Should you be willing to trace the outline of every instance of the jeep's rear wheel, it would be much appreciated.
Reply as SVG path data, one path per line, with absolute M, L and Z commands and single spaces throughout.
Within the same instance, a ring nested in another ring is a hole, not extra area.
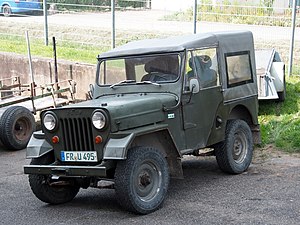
M 120 205 L 127 210 L 139 214 L 148 214 L 158 209 L 162 204 L 166 196 L 169 183 L 169 174 L 167 161 L 161 152 L 153 148 L 147 147 L 136 147 L 129 150 L 126 160 L 118 162 L 115 174 L 115 191 Z
M 250 128 L 246 122 L 242 120 L 229 120 L 226 127 L 226 133 L 225 140 L 216 146 L 215 147 L 215 152 L 217 161 L 220 168 L 222 171 L 233 174 L 238 174 L 243 172 L 247 170 L 252 160 L 253 150 L 253 143 L 252 134 Z
M 50 176 L 31 174 L 29 176 L 29 183 L 32 190 L 36 197 L 42 201 L 46 203 L 55 204 L 59 204 L 71 201 L 75 197 L 79 191 L 79 186 L 66 182 L 62 182 L 58 181 L 53 183 Z M 47 154 L 39 158 L 33 159 L 32 158 L 31 165 L 48 165 L 54 162 L 54 158 L 51 154 Z

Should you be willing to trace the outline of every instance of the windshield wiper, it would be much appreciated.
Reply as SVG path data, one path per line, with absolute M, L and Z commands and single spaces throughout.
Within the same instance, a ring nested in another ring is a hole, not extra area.
M 135 82 L 135 80 L 125 80 L 121 81 L 111 85 L 110 88 L 113 88 L 118 85 L 124 84 L 131 83 Z
M 140 81 L 142 82 L 137 82 L 137 84 L 150 84 L 158 86 L 159 86 L 161 85 L 155 82 L 147 81 Z

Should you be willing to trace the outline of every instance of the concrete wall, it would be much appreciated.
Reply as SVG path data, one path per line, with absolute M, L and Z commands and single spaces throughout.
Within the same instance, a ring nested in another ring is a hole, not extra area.
M 58 73 L 59 81 L 70 79 L 74 79 L 77 84 L 77 88 L 76 99 L 86 99 L 86 94 L 89 88 L 89 84 L 95 82 L 96 65 L 86 64 L 80 64 L 68 61 L 58 60 Z M 29 66 L 28 59 L 26 56 L 12 53 L 0 53 L 0 79 L 7 78 L 14 76 L 20 76 L 21 82 L 26 84 L 31 82 Z M 40 58 L 32 57 L 33 65 L 33 70 L 35 82 L 38 85 L 42 85 L 48 83 L 54 82 L 54 60 L 46 58 Z

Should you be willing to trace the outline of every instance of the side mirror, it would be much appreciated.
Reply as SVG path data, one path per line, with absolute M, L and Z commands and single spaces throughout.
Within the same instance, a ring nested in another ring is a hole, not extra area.
M 198 79 L 194 78 L 190 79 L 190 81 L 189 86 L 192 93 L 195 94 L 193 93 L 198 93 L 200 89 L 200 87 Z
M 93 99 L 94 93 L 94 85 L 93 84 L 89 84 L 88 98 L 89 99 Z

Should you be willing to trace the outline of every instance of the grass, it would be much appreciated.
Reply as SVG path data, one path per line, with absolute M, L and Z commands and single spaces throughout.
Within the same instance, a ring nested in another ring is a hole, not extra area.
M 102 47 L 98 47 L 82 44 L 77 44 L 65 42 L 57 42 L 57 55 L 58 59 L 62 59 L 74 61 L 78 62 L 91 63 L 96 63 L 96 58 L 99 53 L 107 51 L 109 48 Z M 8 37 L 4 35 L 0 35 L 0 51 L 5 52 L 13 52 L 18 54 L 22 54 L 27 55 L 27 47 L 26 43 L 25 38 L 13 36 Z M 48 46 L 44 45 L 43 41 L 35 39 L 31 39 L 30 44 L 31 54 L 34 56 L 45 57 L 49 57 L 49 58 L 53 57 L 53 50 L 52 43 Z
M 300 111 L 299 113 L 300 105 L 300 78 L 295 76 L 287 79 L 287 96 L 285 101 L 280 103 L 276 102 L 260 102 L 259 109 L 259 121 L 261 125 L 261 129 L 262 139 L 263 144 L 275 144 L 275 146 L 288 152 L 300 152 Z

